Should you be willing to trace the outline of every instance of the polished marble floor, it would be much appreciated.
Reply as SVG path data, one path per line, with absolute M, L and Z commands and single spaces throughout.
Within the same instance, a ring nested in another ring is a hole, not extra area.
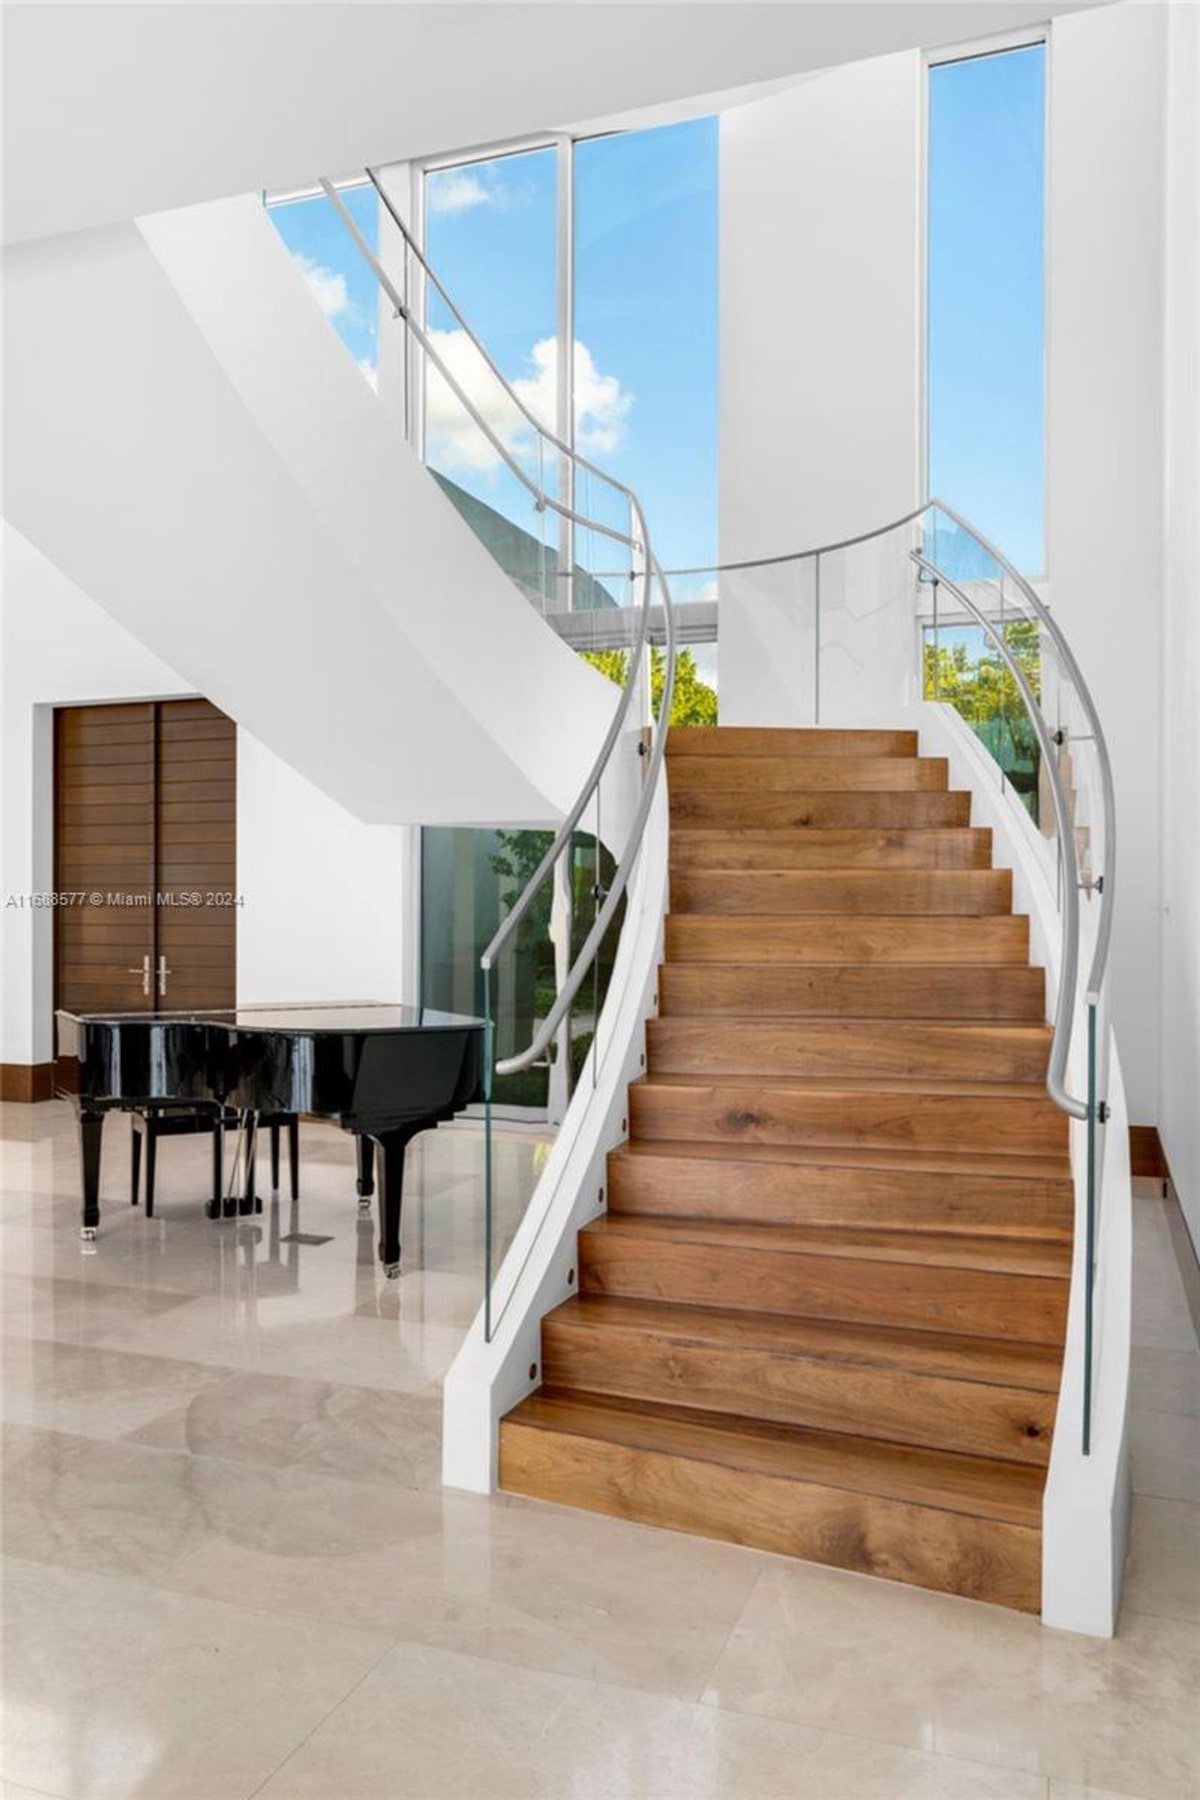
M 196 1201 L 208 1176 L 204 1145 L 177 1139 L 161 1147 L 158 1216 L 149 1222 L 127 1205 L 127 1127 L 108 1124 L 102 1233 L 89 1255 L 77 1237 L 77 1168 L 70 1112 L 58 1104 L 3 1108 L 0 1123 L 0 1295 L 3 1307 L 3 1764 L 0 1799 L 117 1800 L 500 1800 L 708 1800 L 1196 1800 L 1200 1782 L 1200 1361 L 1165 1201 L 1149 1186 L 1137 1197 L 1133 1544 L 1120 1632 L 1111 1643 L 1050 1631 L 1019 1615 L 740 1549 L 517 1500 L 449 1494 L 438 1489 L 439 1384 L 480 1297 L 479 1134 L 468 1128 L 429 1133 L 411 1151 L 402 1280 L 383 1282 L 355 1208 L 350 1141 L 329 1127 L 304 1128 L 302 1199 L 249 1222 L 207 1223 Z M 511 1220 L 546 1146 L 515 1134 L 502 1147 L 501 1190 Z

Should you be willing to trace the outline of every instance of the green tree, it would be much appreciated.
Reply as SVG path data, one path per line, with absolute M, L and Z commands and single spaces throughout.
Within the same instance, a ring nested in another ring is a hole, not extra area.
M 718 721 L 718 696 L 716 690 L 701 679 L 697 670 L 693 653 L 686 648 L 677 652 L 670 722 L 673 726 L 716 725 Z M 582 653 L 585 660 L 619 686 L 624 687 L 628 678 L 630 653 L 620 648 Z M 651 647 L 651 691 L 652 703 L 656 713 L 661 704 L 666 672 L 666 657 L 664 649 Z

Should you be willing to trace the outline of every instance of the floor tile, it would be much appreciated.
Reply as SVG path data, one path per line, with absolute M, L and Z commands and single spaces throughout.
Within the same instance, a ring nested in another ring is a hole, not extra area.
M 1149 1411 L 1140 1408 L 1130 1420 L 1133 1485 L 1136 1493 L 1200 1503 L 1200 1417 Z
M 474 1654 L 501 1662 L 697 1698 L 758 1577 L 761 1560 L 754 1552 L 568 1511 L 453 1494 L 426 1496 L 364 1486 L 357 1493 L 341 1533 L 331 1534 L 324 1518 L 282 1494 L 262 1532 L 209 1531 L 167 1573 L 169 1584 L 216 1599 L 239 1598 L 259 1608 L 385 1630 L 396 1637 Z
M 1139 1347 L 1132 1352 L 1131 1387 L 1131 1404 L 1135 1415 L 1145 1410 L 1200 1416 L 1200 1351 L 1161 1350 Z
M 1200 1626 L 1200 1504 L 1137 1495 L 1134 1500 L 1129 1553 L 1123 1591 L 1123 1607 L 1135 1612 L 1185 1620 Z
M 807 1565 L 778 1563 L 767 1570 L 717 1665 L 706 1696 L 711 1703 L 830 1729 L 856 1731 L 933 1752 L 1153 1796 L 1155 1800 L 1193 1800 L 1200 1783 L 1200 1737 L 1195 1730 L 1194 1695 L 1200 1680 L 1200 1628 L 1176 1621 L 1126 1614 L 1119 1636 L 1110 1642 L 1045 1629 L 1034 1618 Z
M 143 1582 L 9 1560 L 0 1575 L 4 1617 L 6 1770 L 13 1782 L 75 1800 L 244 1800 L 371 1669 L 386 1649 L 386 1641 L 372 1634 L 290 1621 L 161 1591 Z
M 128 1434 L 134 1442 L 276 1468 L 302 1468 L 351 1480 L 427 1489 L 440 1486 L 441 1400 L 439 1393 L 413 1395 L 257 1373 L 237 1373 L 195 1392 L 185 1403 Z
M 261 1791 L 264 1800 L 395 1800 L 399 1789 L 425 1800 L 536 1800 L 613 1800 L 613 1796 L 637 1796 L 642 1800 L 798 1800 L 1010 1800 L 1044 1800 L 1045 1782 L 946 1759 L 547 1673 L 508 1669 L 489 1661 L 406 1644 L 389 1653 L 359 1687 L 285 1763 Z
M 224 1379 L 220 1371 L 175 1359 L 103 1350 L 70 1342 L 30 1339 L 10 1341 L 6 1346 L 0 1378 L 0 1411 L 5 1421 L 95 1437 L 116 1437 L 137 1429 Z

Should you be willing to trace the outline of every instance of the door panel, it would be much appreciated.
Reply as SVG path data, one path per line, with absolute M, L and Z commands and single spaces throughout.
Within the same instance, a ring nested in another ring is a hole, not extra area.
M 204 700 L 61 708 L 55 714 L 55 843 L 57 891 L 101 898 L 55 910 L 55 1005 L 73 1010 L 134 1011 L 160 1006 L 217 1008 L 234 1005 L 236 989 L 236 907 L 207 903 L 210 895 L 232 894 L 236 878 L 236 732 L 234 723 Z
M 153 1006 L 154 908 L 155 861 L 154 708 L 152 704 L 82 707 L 55 712 L 55 890 L 81 899 L 55 910 L 55 1005 L 71 1010 L 138 1011 Z M 96 817 L 96 799 L 105 810 L 116 799 L 121 815 L 118 837 L 110 837 L 108 823 Z
M 236 995 L 236 908 L 214 897 L 232 895 L 236 880 L 236 730 L 233 722 L 205 700 L 166 703 L 159 707 L 158 761 L 158 936 L 155 967 L 160 1006 L 215 1008 L 233 1006 Z

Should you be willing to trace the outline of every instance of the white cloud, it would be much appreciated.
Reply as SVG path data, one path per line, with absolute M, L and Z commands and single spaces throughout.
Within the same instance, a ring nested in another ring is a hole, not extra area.
M 356 365 L 368 383 L 374 390 L 378 391 L 378 366 L 365 356 L 358 359 Z
M 301 252 L 292 252 L 293 259 L 327 317 L 334 319 L 348 314 L 351 305 L 345 276 L 332 270 L 315 259 Z
M 489 206 L 496 203 L 495 191 L 484 186 L 476 175 L 462 170 L 453 170 L 438 173 L 427 182 L 426 192 L 429 211 L 434 214 L 450 215 L 469 211 L 481 206 Z
M 496 379 L 465 332 L 433 331 L 430 338 L 450 373 L 499 440 L 536 474 L 536 435 Z M 615 375 L 601 374 L 588 347 L 577 339 L 574 346 L 574 406 L 577 448 L 589 455 L 609 455 L 618 447 L 634 399 Z M 491 443 L 469 417 L 439 371 L 430 366 L 427 383 L 427 435 L 434 460 L 449 469 L 494 471 L 502 461 Z M 557 415 L 557 341 L 547 337 L 534 343 L 529 355 L 529 372 L 511 383 L 519 399 L 545 428 L 555 430 Z

